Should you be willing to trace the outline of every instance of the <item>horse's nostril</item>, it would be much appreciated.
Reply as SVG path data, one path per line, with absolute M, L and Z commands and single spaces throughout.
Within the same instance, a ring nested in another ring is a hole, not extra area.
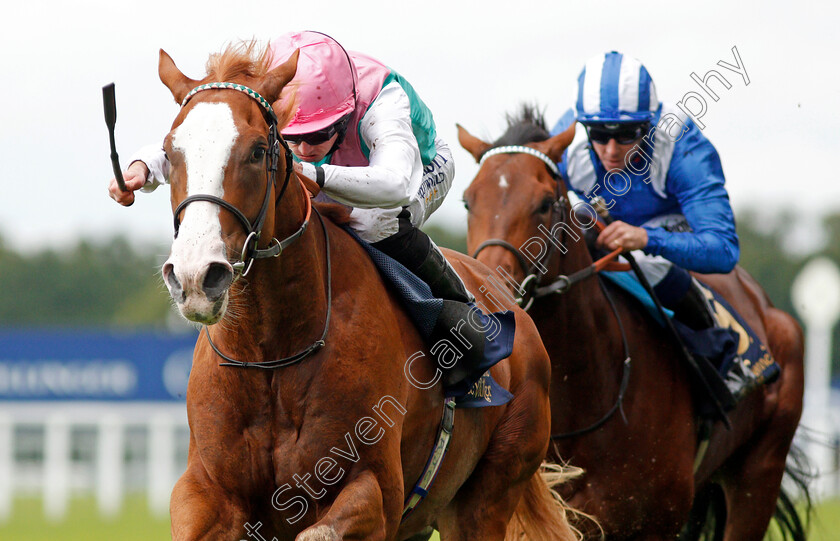
M 214 301 L 222 296 L 230 285 L 233 278 L 233 274 L 229 266 L 219 263 L 211 263 L 205 275 L 202 286 L 208 300 Z
M 178 278 L 175 274 L 175 266 L 171 263 L 166 263 L 163 267 L 162 273 L 163 275 L 163 280 L 169 288 L 169 293 L 176 302 L 184 302 L 184 288 L 178 280 Z
M 170 293 L 174 300 L 182 303 L 185 299 L 185 294 L 182 286 L 180 282 L 177 278 L 174 271 L 174 265 L 171 263 L 167 263 L 163 266 L 162 273 L 165 283 L 169 286 Z

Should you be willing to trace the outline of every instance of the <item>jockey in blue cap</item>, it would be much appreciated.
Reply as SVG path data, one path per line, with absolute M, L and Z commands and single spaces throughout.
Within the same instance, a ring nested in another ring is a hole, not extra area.
M 563 115 L 552 130 L 552 136 L 564 131 L 577 121 L 575 136 L 558 166 L 569 187 L 588 201 L 600 196 L 615 221 L 602 231 L 595 242 L 598 248 L 612 250 L 620 247 L 643 252 L 634 255 L 663 305 L 673 310 L 678 320 L 695 330 L 702 330 L 715 325 L 706 296 L 687 270 L 703 273 L 730 273 L 738 262 L 739 244 L 721 164 L 717 151 L 692 120 L 674 105 L 659 102 L 651 75 L 637 59 L 616 52 L 596 56 L 587 61 L 578 79 L 576 107 Z

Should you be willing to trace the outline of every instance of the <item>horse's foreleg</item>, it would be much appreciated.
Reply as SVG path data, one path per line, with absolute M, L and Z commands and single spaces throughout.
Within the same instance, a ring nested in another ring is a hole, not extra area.
M 397 528 L 402 502 L 400 498 L 384 497 L 380 484 L 372 472 L 366 471 L 347 484 L 338 495 L 323 518 L 299 534 L 294 541 L 383 541 L 393 538 Z M 392 502 L 391 508 L 385 509 L 388 501 Z M 388 517 L 392 519 L 389 524 Z
M 183 541 L 231 539 L 244 532 L 244 525 L 249 518 L 239 505 L 224 495 L 220 489 L 211 483 L 193 467 L 188 467 L 187 471 L 180 477 L 173 490 L 170 505 L 172 541 Z

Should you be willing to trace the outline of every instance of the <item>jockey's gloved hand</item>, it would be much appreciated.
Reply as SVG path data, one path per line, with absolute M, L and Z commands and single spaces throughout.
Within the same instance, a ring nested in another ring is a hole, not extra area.
M 133 204 L 135 200 L 134 192 L 145 185 L 149 172 L 148 166 L 141 161 L 133 161 L 123 175 L 126 188 L 124 193 L 118 185 L 115 178 L 111 178 L 108 184 L 108 191 L 110 197 L 123 206 L 129 206 Z

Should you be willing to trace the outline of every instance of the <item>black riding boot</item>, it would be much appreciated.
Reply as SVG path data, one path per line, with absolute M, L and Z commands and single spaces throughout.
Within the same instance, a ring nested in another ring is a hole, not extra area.
M 458 274 L 445 258 L 437 246 L 429 238 L 429 246 L 427 254 L 423 262 L 413 272 L 428 284 L 433 295 L 437 298 L 465 303 L 475 301 L 474 296 L 469 292 Z
M 685 295 L 670 306 L 666 305 L 666 307 L 674 311 L 674 317 L 687 326 L 694 330 L 701 330 L 710 328 L 716 325 L 716 321 L 712 315 L 710 305 L 701 286 L 692 277 L 688 290 Z
M 434 296 L 443 299 L 443 308 L 431 335 L 432 352 L 438 359 L 438 363 L 442 371 L 442 384 L 446 390 L 472 376 L 475 380 L 481 374 L 473 374 L 484 358 L 485 333 L 474 328 L 469 322 L 470 311 L 477 310 L 474 305 L 466 304 L 474 302 L 475 298 L 466 288 L 462 280 L 434 243 L 430 241 L 429 250 L 425 259 L 419 267 L 411 270 L 429 285 Z M 444 356 L 435 351 L 437 343 L 443 339 L 458 350 Z M 451 366 L 443 366 L 444 357 L 448 360 L 456 359 Z M 472 321 L 476 321 L 474 315 Z
M 399 216 L 399 232 L 372 245 L 405 266 L 430 287 L 432 295 L 443 300 L 443 308 L 430 337 L 432 347 L 443 339 L 458 350 L 456 355 L 450 355 L 446 358 L 454 361 L 451 366 L 440 366 L 443 372 L 442 381 L 445 388 L 452 387 L 473 373 L 484 358 L 485 333 L 477 330 L 469 322 L 469 312 L 478 309 L 468 304 L 474 301 L 474 297 L 467 289 L 458 274 L 445 258 L 439 249 L 426 234 L 411 224 L 407 208 Z

